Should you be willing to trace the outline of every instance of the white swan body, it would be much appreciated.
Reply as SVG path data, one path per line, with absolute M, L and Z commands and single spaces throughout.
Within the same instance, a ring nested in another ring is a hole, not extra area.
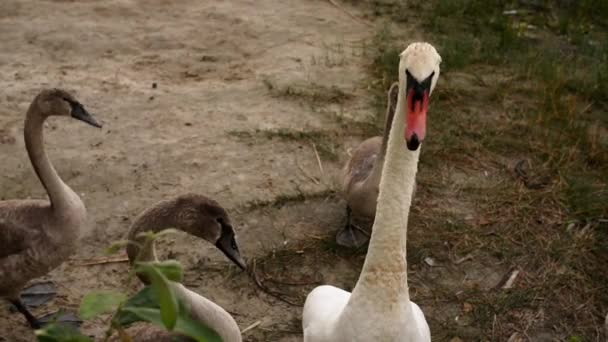
M 386 156 L 382 172 L 376 215 L 369 246 L 363 269 L 352 294 L 332 286 L 321 286 L 314 289 L 307 297 L 303 313 L 304 342 L 403 341 L 427 342 L 431 340 L 429 327 L 420 308 L 410 300 L 407 279 L 406 244 L 407 224 L 419 155 L 419 145 L 425 134 L 426 112 L 428 108 L 428 98 L 436 85 L 441 59 L 435 49 L 428 43 L 413 43 L 400 55 L 399 76 L 399 93 L 396 112 L 390 131 Z

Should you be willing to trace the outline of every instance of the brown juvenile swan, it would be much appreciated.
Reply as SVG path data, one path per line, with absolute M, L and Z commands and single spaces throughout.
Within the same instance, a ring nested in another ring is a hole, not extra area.
M 344 167 L 343 191 L 347 203 L 346 214 L 347 218 L 346 225 L 337 233 L 336 240 L 338 244 L 348 247 L 359 247 L 369 240 L 369 234 L 362 228 L 356 225 L 353 221 L 373 222 L 375 216 L 380 180 L 386 152 L 388 137 L 395 112 L 398 92 L 398 82 L 394 82 L 387 93 L 387 106 L 385 118 L 385 125 L 383 136 L 376 136 L 365 140 L 354 150 L 352 156 Z
M 167 200 L 159 202 L 139 215 L 131 226 L 128 236 L 129 241 L 135 241 L 127 246 L 127 252 L 130 262 L 141 261 L 157 261 L 154 244 L 146 244 L 143 236 L 137 236 L 146 231 L 157 232 L 167 228 L 176 228 L 196 237 L 203 239 L 213 244 L 219 249 L 232 261 L 242 269 L 246 269 L 246 265 L 241 257 L 235 238 L 235 232 L 226 211 L 216 202 L 202 195 L 186 194 Z M 224 342 L 241 342 L 242 338 L 238 325 L 231 315 L 220 306 L 180 284 L 172 282 L 174 292 L 187 306 L 192 319 L 205 325 L 217 332 Z M 183 342 L 192 340 L 149 325 L 139 325 L 128 329 L 128 333 L 136 342 L 167 341 L 174 341 L 176 337 Z M 145 284 L 147 279 L 140 277 Z
M 58 266 L 74 252 L 83 227 L 86 222 L 86 209 L 78 195 L 61 180 L 48 158 L 43 145 L 43 125 L 48 116 L 69 116 L 97 127 L 102 127 L 69 92 L 59 89 L 46 89 L 35 97 L 26 114 L 24 134 L 26 148 L 35 172 L 48 193 L 49 200 L 9 200 L 0 202 L 0 296 L 9 300 L 25 317 L 32 328 L 39 328 L 40 324 L 20 300 L 19 295 L 25 284 L 32 279 L 45 275 Z

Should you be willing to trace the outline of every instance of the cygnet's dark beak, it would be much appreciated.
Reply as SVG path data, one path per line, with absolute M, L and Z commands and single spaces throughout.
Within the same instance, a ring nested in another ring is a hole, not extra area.
M 216 247 L 222 251 L 228 258 L 243 270 L 247 270 L 247 266 L 240 254 L 238 246 L 236 242 L 234 232 L 231 227 L 223 226 L 222 227 L 222 234 L 218 240 L 217 239 Z
M 91 125 L 95 127 L 101 128 L 102 126 L 101 124 L 96 121 L 96 120 L 80 103 L 76 102 L 70 102 L 71 108 L 72 106 L 71 116 L 76 119 L 80 120 Z

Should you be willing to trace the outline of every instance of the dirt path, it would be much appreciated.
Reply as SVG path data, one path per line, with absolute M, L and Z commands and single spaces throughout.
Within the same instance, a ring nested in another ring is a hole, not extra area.
M 81 101 L 105 124 L 101 132 L 73 121 L 52 118 L 47 125 L 47 149 L 61 176 L 82 196 L 89 209 L 91 229 L 76 256 L 48 276 L 59 285 L 59 296 L 50 304 L 35 310 L 38 315 L 59 307 L 76 309 L 83 294 L 96 289 L 136 289 L 137 283 L 127 281 L 126 263 L 79 267 L 85 261 L 103 256 L 103 250 L 113 241 L 122 239 L 132 218 L 145 207 L 165 197 L 189 191 L 208 194 L 228 208 L 237 227 L 244 256 L 259 259 L 259 270 L 277 274 L 288 268 L 307 285 L 296 289 L 303 295 L 315 283 L 306 281 L 306 277 L 351 287 L 360 261 L 322 259 L 333 255 L 320 247 L 319 238 L 334 232 L 342 221 L 343 205 L 330 191 L 337 188 L 334 179 L 348 148 L 360 138 L 347 138 L 325 150 L 306 139 L 268 138 L 274 132 L 287 130 L 332 131 L 344 126 L 343 116 L 360 120 L 369 114 L 360 44 L 372 30 L 325 1 L 165 1 L 161 0 L 67 1 L 6 1 L 0 3 L 0 175 L 1 199 L 44 196 L 27 160 L 21 136 L 25 109 L 40 88 L 58 86 L 73 90 Z M 228 264 L 225 258 L 207 244 L 177 236 L 166 245 L 187 268 L 187 284 L 231 311 L 242 329 L 260 319 L 263 323 L 245 336 L 250 342 L 299 339 L 301 307 L 289 305 L 258 291 L 248 277 Z M 30 341 L 35 339 L 19 315 L 10 315 L 4 303 L 0 310 L 0 341 Z M 85 323 L 85 332 L 100 336 L 104 322 Z M 282 250 L 296 251 L 287 259 L 280 254 Z M 315 148 L 321 156 L 323 174 L 319 168 Z M 301 193 L 314 199 L 302 201 Z
M 185 284 L 231 311 L 242 329 L 260 320 L 260 325 L 245 334 L 245 341 L 301 341 L 301 306 L 307 292 L 321 282 L 349 289 L 354 285 L 365 254 L 335 248 L 333 234 L 343 223 L 344 205 L 337 194 L 339 170 L 351 147 L 377 130 L 370 129 L 370 106 L 363 44 L 374 31 L 327 1 L 298 0 L 290 1 L 164 1 L 160 0 L 64 1 L 4 0 L 0 5 L 0 199 L 34 197 L 41 198 L 44 194 L 27 160 L 21 136 L 25 109 L 41 87 L 61 86 L 75 91 L 82 102 L 106 125 L 99 131 L 77 122 L 56 118 L 47 122 L 47 149 L 61 176 L 82 196 L 89 209 L 91 229 L 76 256 L 48 276 L 59 286 L 59 295 L 53 302 L 34 311 L 38 315 L 60 308 L 76 309 L 84 293 L 100 289 L 136 290 L 138 284 L 128 279 L 126 263 L 78 266 L 88 260 L 104 257 L 104 248 L 123 238 L 132 219 L 144 208 L 165 197 L 191 191 L 209 195 L 225 205 L 236 224 L 243 253 L 255 265 L 260 281 L 280 298 L 261 292 L 247 275 L 239 271 L 212 247 L 181 235 L 167 239 L 163 249 L 186 265 Z M 412 211 L 408 258 L 412 297 L 420 304 L 439 340 L 448 340 L 457 332 L 477 333 L 460 314 L 467 309 L 458 298 L 466 289 L 493 289 L 509 269 L 490 258 L 480 259 L 454 253 L 450 241 L 439 241 L 424 220 L 447 211 L 466 220 L 475 220 L 475 203 L 461 195 L 461 187 L 488 176 L 484 169 L 460 171 L 441 160 L 433 165 L 422 163 L 419 187 Z M 20 315 L 8 314 L 8 306 L 0 304 L 0 341 L 31 341 L 35 338 Z M 84 332 L 100 337 L 107 323 L 99 320 L 85 323 Z M 458 230 L 456 224 L 446 219 L 445 229 Z M 446 77 L 440 87 L 456 82 Z

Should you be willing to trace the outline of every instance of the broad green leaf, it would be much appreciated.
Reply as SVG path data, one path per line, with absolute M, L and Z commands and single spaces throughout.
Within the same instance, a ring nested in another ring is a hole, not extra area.
M 199 342 L 221 342 L 220 337 L 211 329 L 195 321 L 188 317 L 182 312 L 179 313 L 175 328 L 173 331 L 190 337 Z M 123 310 L 128 312 L 141 318 L 141 319 L 161 327 L 164 326 L 162 319 L 160 309 L 148 308 L 124 307 Z
M 113 326 L 118 326 L 127 327 L 133 323 L 142 321 L 142 319 L 128 311 L 125 311 L 124 308 L 132 307 L 141 308 L 149 308 L 160 309 L 159 305 L 153 292 L 151 286 L 147 286 L 128 299 L 116 313 L 113 318 L 112 321 Z M 179 307 L 180 312 L 185 311 L 184 305 L 178 298 Z
M 168 280 L 177 282 L 181 282 L 183 278 L 183 270 L 181 264 L 176 260 L 166 260 L 160 262 L 142 263 L 138 263 L 138 265 L 149 265 L 159 270 Z
M 35 334 L 38 342 L 93 342 L 90 338 L 82 334 L 77 330 L 73 327 L 68 325 L 52 323 L 47 325 L 43 328 L 35 331 Z
M 126 295 L 115 291 L 98 291 L 86 294 L 81 302 L 79 310 L 79 316 L 84 320 L 91 319 L 101 314 L 112 312 L 116 310 L 120 303 L 127 299 Z
M 153 265 L 149 264 L 138 264 L 136 268 L 137 271 L 145 274 L 151 282 L 151 286 L 160 307 L 162 320 L 166 328 L 170 331 L 175 327 L 179 307 L 177 299 L 172 289 L 168 279 L 164 275 L 162 272 Z
M 199 342 L 222 342 L 222 340 L 216 332 L 210 328 L 200 323 L 195 321 L 186 315 L 180 312 L 176 326 L 175 331 L 196 339 Z
M 141 290 L 137 293 L 128 299 L 115 315 L 112 320 L 113 324 L 114 325 L 126 327 L 135 322 L 141 321 L 142 319 L 128 311 L 123 310 L 125 307 L 148 308 L 154 308 L 159 309 L 159 306 L 156 300 L 152 290 L 150 286 L 146 286 Z

